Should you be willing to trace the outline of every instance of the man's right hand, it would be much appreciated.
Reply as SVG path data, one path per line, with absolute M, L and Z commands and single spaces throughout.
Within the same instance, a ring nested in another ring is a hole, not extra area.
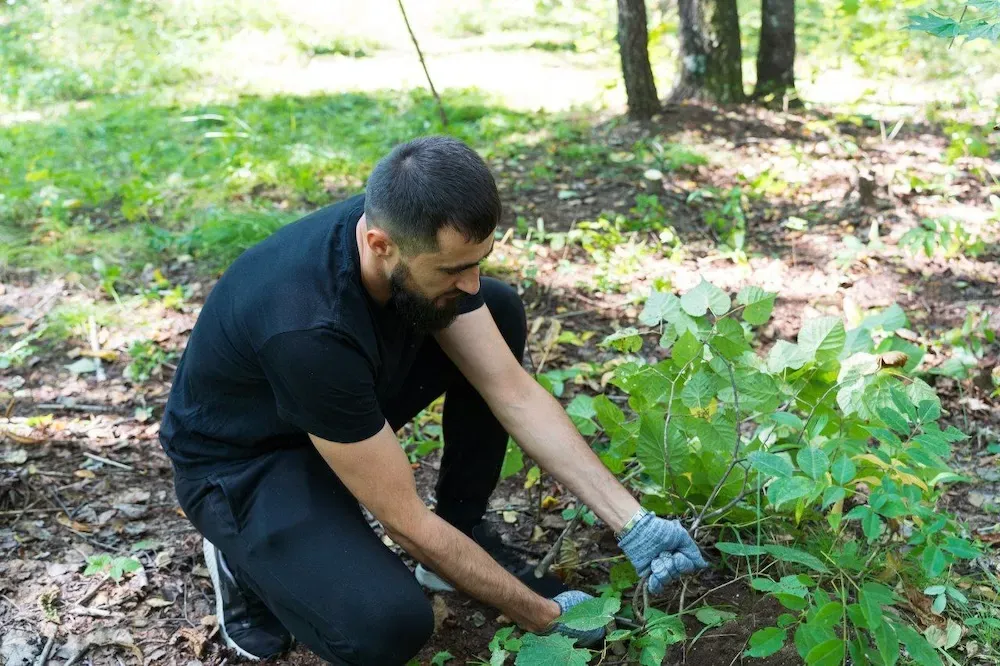
M 570 628 L 557 621 L 551 630 L 577 640 L 578 644 L 583 647 L 591 647 L 601 642 L 605 635 L 605 627 L 591 630 L 579 630 Z M 571 590 L 557 595 L 553 600 L 559 604 L 561 614 L 565 614 L 569 609 L 585 601 L 592 599 L 592 596 L 578 590 Z

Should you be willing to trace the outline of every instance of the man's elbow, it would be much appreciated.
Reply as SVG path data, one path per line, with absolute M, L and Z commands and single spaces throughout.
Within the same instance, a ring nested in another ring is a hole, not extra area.
M 411 546 L 419 546 L 427 542 L 427 537 L 429 522 L 429 518 L 433 515 L 428 508 L 422 504 L 412 508 L 398 511 L 392 515 L 380 520 L 388 537 L 408 551 Z

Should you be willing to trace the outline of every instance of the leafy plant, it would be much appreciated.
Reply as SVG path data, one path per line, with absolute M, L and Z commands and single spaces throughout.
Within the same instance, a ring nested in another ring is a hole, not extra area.
M 83 573 L 86 576 L 91 576 L 102 573 L 107 575 L 113 580 L 117 582 L 121 580 L 125 573 L 131 573 L 142 569 L 142 565 L 139 560 L 133 557 L 115 557 L 105 554 L 91 556 L 87 558 L 87 566 Z
M 925 32 L 938 37 L 953 39 L 962 35 L 968 41 L 983 39 L 1000 42 L 1000 0 L 970 0 L 957 6 L 961 8 L 959 18 L 937 13 L 927 13 L 923 15 L 912 15 L 907 29 Z M 973 14 L 967 11 L 973 7 Z
M 131 381 L 137 383 L 142 383 L 153 377 L 161 374 L 163 366 L 168 363 L 174 358 L 175 354 L 165 350 L 152 340 L 136 340 L 130 346 L 128 352 L 132 360 L 126 367 L 124 371 L 124 376 Z
M 708 228 L 716 237 L 720 245 L 720 250 L 734 261 L 744 263 L 747 259 L 745 251 L 747 224 L 744 205 L 744 195 L 740 187 L 735 187 L 726 192 L 713 188 L 696 190 L 688 196 L 687 202 L 691 203 L 702 200 L 718 201 L 718 205 L 710 205 L 703 213 L 704 220 Z
M 909 230 L 899 239 L 899 245 L 914 255 L 922 251 L 928 257 L 933 257 L 939 250 L 946 259 L 966 255 L 978 258 L 986 249 L 984 240 L 975 232 L 970 232 L 963 223 L 953 219 L 923 219 L 919 226 Z
M 908 353 L 893 348 L 894 332 L 906 325 L 906 316 L 897 306 L 866 318 L 850 331 L 836 315 L 807 320 L 795 341 L 779 340 L 764 355 L 755 349 L 754 331 L 768 321 L 777 295 L 752 286 L 739 291 L 735 299 L 705 280 L 682 296 L 654 290 L 638 319 L 656 330 L 657 344 L 671 356 L 655 363 L 633 355 L 647 342 L 637 329 L 623 329 L 603 342 L 627 355 L 610 382 L 628 396 L 627 411 L 602 394 L 590 402 L 594 420 L 604 435 L 596 451 L 608 467 L 630 479 L 646 508 L 666 516 L 686 516 L 695 535 L 707 524 L 726 536 L 715 545 L 724 558 L 746 559 L 752 588 L 775 598 L 787 611 L 774 626 L 760 629 L 749 640 L 746 656 L 763 657 L 778 651 L 790 639 L 806 664 L 838 664 L 849 654 L 854 663 L 895 664 L 904 652 L 920 665 L 941 664 L 939 636 L 922 630 L 901 603 L 908 591 L 939 591 L 960 606 L 950 577 L 979 553 L 957 521 L 937 505 L 948 483 L 961 479 L 947 465 L 952 445 L 967 437 L 952 426 L 941 426 L 941 405 L 931 386 L 907 373 Z M 648 608 L 641 629 L 614 633 L 642 665 L 659 664 L 669 643 L 685 639 L 679 617 Z M 598 622 L 619 611 L 619 599 L 637 576 L 612 572 L 612 582 L 580 621 Z M 585 660 L 566 640 L 531 638 L 531 653 Z M 705 611 L 704 623 L 720 621 Z

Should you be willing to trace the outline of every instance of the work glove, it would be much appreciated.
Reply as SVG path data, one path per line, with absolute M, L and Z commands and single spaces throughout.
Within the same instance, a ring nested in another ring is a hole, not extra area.
M 577 640 L 577 646 L 588 647 L 601 643 L 605 635 L 605 627 L 589 630 L 575 630 L 557 622 L 547 633 L 555 632 Z M 558 595 L 552 599 L 559 605 L 562 615 L 576 605 L 593 598 L 590 594 L 575 590 L 569 590 Z
M 648 577 L 646 587 L 649 592 L 655 594 L 662 592 L 667 584 L 681 576 L 708 567 L 698 547 L 685 528 L 676 520 L 669 521 L 648 513 L 640 518 L 618 543 L 641 577 Z

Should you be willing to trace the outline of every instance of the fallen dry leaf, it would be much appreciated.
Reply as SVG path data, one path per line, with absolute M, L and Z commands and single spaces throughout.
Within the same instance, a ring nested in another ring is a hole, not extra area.
M 442 595 L 435 595 L 432 605 L 432 608 L 434 620 L 434 629 L 435 633 L 441 630 L 446 620 L 451 616 L 451 611 Z
M 180 627 L 170 640 L 171 644 L 175 644 L 180 638 L 187 642 L 191 650 L 198 659 L 203 656 L 207 640 L 206 636 L 198 630 L 190 627 Z
M 56 521 L 62 525 L 78 532 L 86 532 L 88 533 L 93 531 L 91 526 L 71 519 L 64 514 L 61 513 L 56 516 Z

